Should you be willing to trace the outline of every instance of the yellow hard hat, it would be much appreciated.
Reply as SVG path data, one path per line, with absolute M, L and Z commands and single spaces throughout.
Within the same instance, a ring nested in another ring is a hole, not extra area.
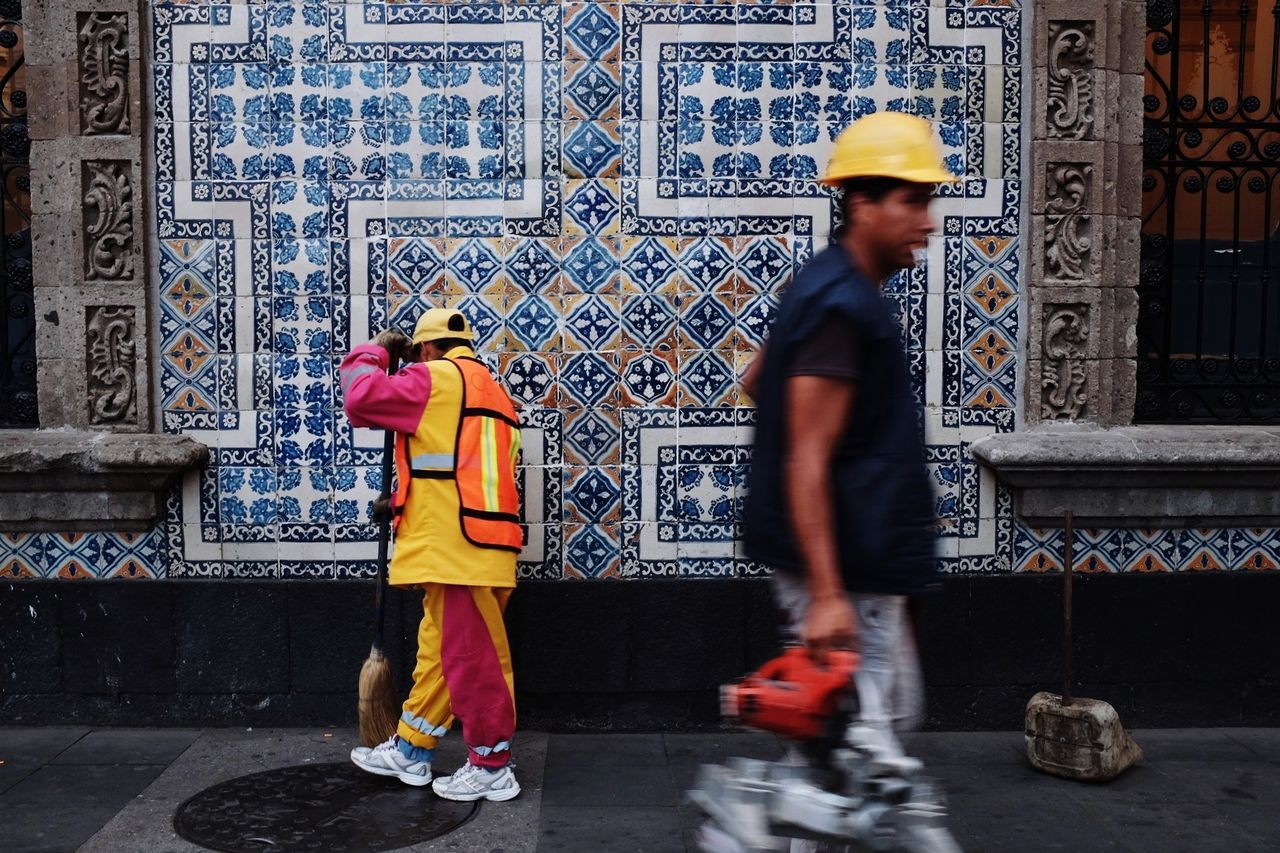
M 474 334 L 465 316 L 458 309 L 442 308 L 432 308 L 424 312 L 416 323 L 412 339 L 414 344 L 446 339 L 459 339 L 469 341 L 474 340 Z
M 838 136 L 823 182 L 830 185 L 836 185 L 850 179 L 866 177 L 887 177 L 914 183 L 951 183 L 959 180 L 943 166 L 943 156 L 930 121 L 917 116 L 896 112 L 871 113 L 855 121 Z

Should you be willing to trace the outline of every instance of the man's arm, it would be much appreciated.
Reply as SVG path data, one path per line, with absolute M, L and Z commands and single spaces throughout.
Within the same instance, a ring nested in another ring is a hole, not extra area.
M 807 572 L 810 601 L 803 632 L 804 642 L 816 651 L 852 645 L 856 629 L 854 613 L 842 580 L 835 529 L 835 498 L 831 475 L 832 463 L 853 407 L 856 384 L 849 379 L 797 374 L 788 378 L 786 385 L 787 417 L 787 447 L 784 462 L 784 489 L 793 529 Z
M 421 364 L 413 364 L 392 375 L 388 375 L 389 355 L 386 349 L 373 343 L 355 347 L 343 361 L 339 370 L 345 412 L 353 426 L 387 429 L 410 434 L 416 430 L 431 393 L 431 376 L 428 368 Z

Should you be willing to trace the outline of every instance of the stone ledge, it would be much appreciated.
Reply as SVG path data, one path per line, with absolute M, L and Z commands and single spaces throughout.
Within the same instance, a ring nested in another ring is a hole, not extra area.
M 970 446 L 978 461 L 993 469 L 998 479 L 1015 491 L 1017 512 L 1028 524 L 1039 527 L 1061 527 L 1065 511 L 1073 511 L 1077 525 L 1100 527 L 1280 527 L 1280 426 L 1126 426 L 1105 429 L 1087 425 L 1045 425 L 1021 432 L 989 436 Z
M 137 531 L 150 529 L 161 514 L 167 489 L 185 471 L 205 466 L 209 460 L 209 448 L 187 436 L 156 434 L 122 434 L 65 429 L 0 431 L 0 529 L 7 531 Z

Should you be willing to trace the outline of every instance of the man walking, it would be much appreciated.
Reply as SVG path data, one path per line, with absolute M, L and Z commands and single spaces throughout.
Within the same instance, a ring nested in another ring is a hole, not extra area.
M 462 313 L 452 309 L 429 309 L 420 317 L 411 340 L 395 329 L 382 332 L 371 343 L 354 348 L 339 367 L 346 412 L 353 426 L 395 430 L 397 483 L 391 509 L 396 532 L 388 583 L 422 589 L 424 612 L 418 635 L 417 663 L 395 736 L 375 748 L 354 748 L 350 759 L 363 770 L 418 786 L 432 782 L 431 765 L 437 740 L 447 732 L 455 715 L 462 723 L 469 760 L 450 777 L 436 778 L 432 789 L 445 799 L 506 801 L 521 791 L 510 764 L 510 748 L 515 726 L 513 672 L 502 614 L 515 583 L 516 557 L 523 543 L 516 472 L 521 439 L 514 404 L 471 349 L 474 334 Z M 412 363 L 391 376 L 386 373 L 392 356 Z
M 746 546 L 750 558 L 773 566 L 777 601 L 786 615 L 791 635 L 820 655 L 829 648 L 857 646 L 861 654 L 861 672 L 877 696 L 862 696 L 864 713 L 885 726 L 908 729 L 923 712 L 923 688 L 907 608 L 908 598 L 935 583 L 933 492 L 925 468 L 920 408 L 912 393 L 907 359 L 893 314 L 880 291 L 886 277 L 911 265 L 934 227 L 929 211 L 935 185 L 956 180 L 944 167 L 928 121 L 896 112 L 860 118 L 838 138 L 824 182 L 842 189 L 843 226 L 830 246 L 799 271 L 783 298 L 770 340 L 745 380 L 758 405 L 751 487 L 745 514 Z

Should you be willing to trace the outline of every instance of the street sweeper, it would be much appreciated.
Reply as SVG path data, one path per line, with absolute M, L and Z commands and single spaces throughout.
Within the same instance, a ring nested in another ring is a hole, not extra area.
M 345 410 L 353 426 L 386 429 L 394 434 L 396 487 L 389 506 L 395 533 L 388 583 L 421 590 L 424 609 L 411 691 L 401 706 L 394 734 L 378 745 L 354 748 L 350 759 L 363 770 L 417 786 L 430 784 L 440 797 L 460 801 L 507 801 L 521 792 L 511 764 L 511 748 L 516 722 L 513 673 L 503 614 L 515 584 L 517 555 L 523 542 L 516 468 L 520 451 L 520 432 L 514 404 L 472 349 L 474 333 L 464 314 L 454 309 L 432 308 L 421 314 L 411 338 L 393 328 L 378 334 L 371 343 L 354 348 L 339 367 Z M 450 776 L 432 777 L 434 750 L 456 716 L 461 722 L 469 760 Z M 401 370 L 388 372 L 389 364 L 408 362 Z

